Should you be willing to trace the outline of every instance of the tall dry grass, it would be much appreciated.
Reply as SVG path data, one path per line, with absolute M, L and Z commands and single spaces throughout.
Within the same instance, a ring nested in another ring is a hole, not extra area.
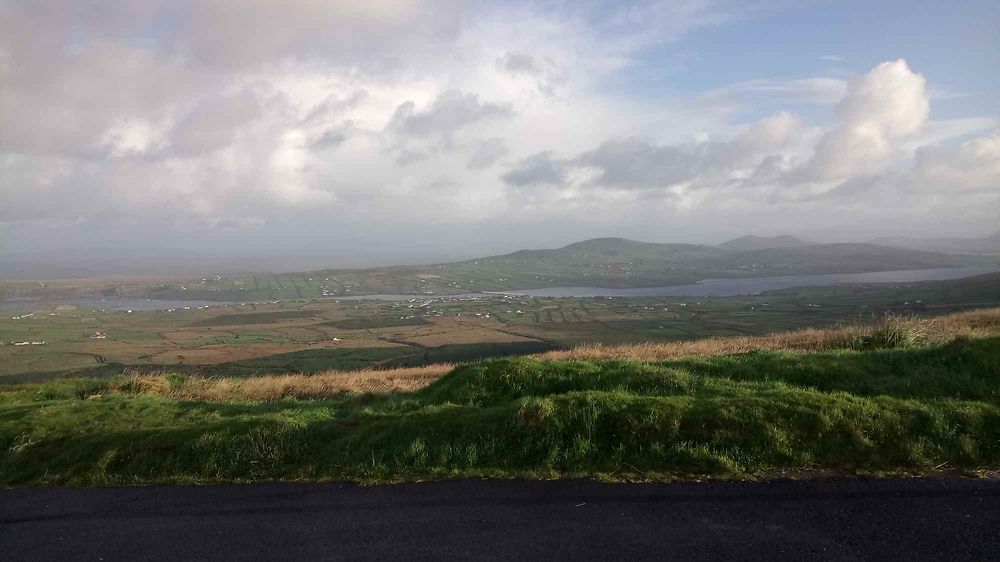
M 707 338 L 701 340 L 609 346 L 600 344 L 584 345 L 573 349 L 547 352 L 534 356 L 544 360 L 602 360 L 623 359 L 645 361 L 662 361 L 694 356 L 711 356 L 745 352 L 757 349 L 811 351 L 842 349 L 864 350 L 907 347 L 946 341 L 959 336 L 979 337 L 1000 332 L 1000 308 L 991 308 L 931 318 L 890 316 L 871 324 L 857 324 L 828 329 L 812 329 L 750 337 Z M 296 374 L 235 378 L 185 377 L 167 373 L 155 374 L 135 374 L 112 386 L 108 391 L 158 395 L 177 399 L 219 401 L 232 400 L 263 401 L 289 398 L 304 399 L 325 399 L 347 392 L 368 393 L 385 393 L 416 390 L 429 385 L 455 368 L 453 364 L 436 364 L 423 367 L 386 370 L 330 371 L 312 375 Z
M 889 316 L 874 323 L 850 325 L 826 329 L 810 329 L 759 336 L 709 338 L 699 340 L 670 342 L 650 342 L 612 346 L 597 344 L 584 345 L 567 350 L 550 351 L 537 356 L 546 360 L 597 360 L 624 359 L 646 361 L 662 361 L 694 356 L 709 356 L 748 352 L 757 349 L 812 351 L 839 349 L 869 349 L 903 347 L 945 341 L 958 336 L 975 337 L 1000 332 L 1000 307 L 959 313 L 933 318 Z
M 185 400 L 207 400 L 211 401 L 232 400 L 263 401 L 289 398 L 306 399 L 324 399 L 347 392 L 368 393 L 385 393 L 416 390 L 428 385 L 454 368 L 452 364 L 436 364 L 423 367 L 385 370 L 331 371 L 311 375 L 297 374 L 260 376 L 247 378 L 233 378 L 181 377 L 165 373 L 159 374 L 133 374 L 110 390 L 119 392 L 156 395 Z

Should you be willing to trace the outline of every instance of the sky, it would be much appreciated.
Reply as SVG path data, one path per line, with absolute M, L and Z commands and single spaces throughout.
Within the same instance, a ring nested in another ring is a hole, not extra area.
M 385 0 L 49 1 L 0 0 L 0 269 L 0 277 L 24 275 L 42 263 L 52 275 L 91 268 L 114 273 L 162 272 L 204 267 L 273 269 L 433 262 L 615 236 L 658 242 L 718 243 L 737 236 L 791 234 L 817 241 L 862 241 L 881 236 L 983 236 L 1000 229 L 1000 4 L 994 1 L 747 1 L 679 0 L 506 2 Z

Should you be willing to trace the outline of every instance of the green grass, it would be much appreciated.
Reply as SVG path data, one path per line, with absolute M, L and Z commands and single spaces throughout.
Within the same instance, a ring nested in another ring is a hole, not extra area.
M 1000 337 L 955 340 L 939 346 L 816 353 L 761 352 L 651 364 L 631 361 L 589 362 L 547 362 L 529 358 L 492 360 L 460 367 L 424 390 L 390 396 L 340 396 L 320 401 L 200 402 L 129 393 L 122 381 L 87 379 L 64 380 L 0 390 L 0 484 L 8 486 L 65 484 L 94 485 L 169 482 L 346 479 L 374 482 L 457 477 L 541 477 L 595 476 L 607 478 L 756 477 L 779 471 L 924 472 L 937 468 L 988 469 L 1000 468 Z M 177 375 L 170 384 L 182 385 L 185 377 Z
M 410 317 L 400 317 L 371 316 L 367 317 L 360 317 L 350 318 L 328 322 L 324 324 L 326 325 L 347 330 L 370 329 L 386 328 L 391 327 L 425 325 L 429 323 L 422 318 L 414 316 Z
M 416 367 L 439 363 L 452 363 L 469 362 L 492 358 L 539 353 L 555 349 L 555 345 L 538 341 L 452 344 L 431 348 L 408 346 L 311 349 L 207 365 L 178 365 L 109 363 L 91 367 L 47 372 L 23 373 L 0 376 L 0 386 L 36 383 L 61 379 L 114 377 L 125 372 L 157 373 L 165 370 L 214 377 L 250 377 L 267 374 L 314 374 L 329 371 L 350 371 L 371 368 L 389 368 Z
M 197 321 L 188 325 L 195 327 L 218 326 L 228 326 L 254 324 L 262 324 L 282 321 L 291 319 L 306 318 L 314 316 L 313 312 L 302 310 L 286 310 L 288 311 L 265 312 L 230 314 L 226 314 Z
M 462 344 L 450 344 L 432 348 L 423 348 L 417 353 L 396 357 L 384 363 L 388 367 L 416 367 L 438 363 L 460 363 L 477 361 L 490 358 L 504 357 L 514 355 L 527 355 L 552 350 L 556 346 L 540 341 L 520 341 L 515 342 L 480 343 Z
M 199 367 L 197 371 L 210 376 L 251 376 L 263 374 L 297 373 L 310 374 L 333 370 L 347 371 L 365 368 L 379 362 L 414 353 L 416 348 L 408 346 L 388 347 L 337 348 L 305 350 Z

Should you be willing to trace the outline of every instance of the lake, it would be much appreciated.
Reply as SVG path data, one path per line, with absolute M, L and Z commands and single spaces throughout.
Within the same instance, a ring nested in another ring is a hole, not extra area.
M 591 287 L 557 287 L 499 292 L 438 295 L 390 294 L 336 297 L 321 299 L 326 301 L 383 300 L 397 301 L 439 299 L 476 299 L 510 295 L 540 297 L 638 297 L 661 296 L 694 297 L 755 295 L 763 292 L 800 287 L 830 286 L 842 284 L 911 282 L 959 279 L 987 273 L 1000 272 L 1000 266 L 971 266 L 967 267 L 909 270 L 840 274 L 824 274 L 728 279 L 708 279 L 695 284 L 622 289 Z M 192 308 L 203 306 L 226 306 L 240 303 L 232 302 L 189 300 L 162 300 L 119 298 L 92 298 L 52 301 L 12 301 L 0 302 L 0 310 L 49 310 L 60 304 L 72 304 L 81 308 L 113 310 L 130 310 L 141 311 Z
M 970 266 L 964 267 L 890 271 L 843 274 L 820 274 L 728 279 L 707 279 L 695 284 L 621 289 L 593 287 L 556 287 L 484 293 L 471 293 L 447 296 L 447 298 L 480 298 L 490 295 L 513 295 L 539 297 L 625 297 L 678 296 L 685 297 L 754 295 L 769 291 L 800 287 L 830 286 L 841 284 L 910 282 L 958 279 L 988 273 L 1000 272 L 1000 266 Z M 370 295 L 364 296 L 341 297 L 340 300 L 399 300 L 443 298 L 431 295 Z

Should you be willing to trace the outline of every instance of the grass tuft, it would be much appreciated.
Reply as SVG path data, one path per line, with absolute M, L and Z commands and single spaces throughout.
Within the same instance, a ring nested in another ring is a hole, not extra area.
M 906 317 L 894 315 L 887 315 L 874 324 L 857 329 L 853 335 L 842 343 L 834 343 L 833 346 L 860 351 L 880 349 L 892 349 L 914 347 L 924 344 L 931 340 L 930 322 L 921 321 L 918 317 Z

